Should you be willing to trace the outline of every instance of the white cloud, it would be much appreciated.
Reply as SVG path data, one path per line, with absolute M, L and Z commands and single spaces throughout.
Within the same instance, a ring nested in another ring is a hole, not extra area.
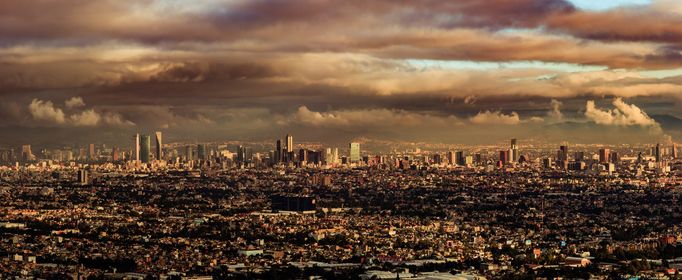
M 623 102 L 621 98 L 615 98 L 612 103 L 615 108 L 611 110 L 604 110 L 597 108 L 594 101 L 592 100 L 587 101 L 585 115 L 588 119 L 598 124 L 607 125 L 632 126 L 632 125 L 647 126 L 659 126 L 659 124 L 642 110 L 634 104 L 630 105 Z
M 409 126 L 436 125 L 442 126 L 455 125 L 459 125 L 462 123 L 455 116 L 439 116 L 409 112 L 399 110 L 379 109 L 343 110 L 324 112 L 319 112 L 313 111 L 305 106 L 301 106 L 295 113 L 279 121 L 282 124 L 290 122 L 314 126 L 363 126 L 367 127 L 372 126 Z
M 136 125 L 132 122 L 126 120 L 118 113 L 109 112 L 102 114 L 93 109 L 89 109 L 73 113 L 67 117 L 62 109 L 55 106 L 52 101 L 46 101 L 37 99 L 33 99 L 28 106 L 29 111 L 34 120 L 40 121 L 53 124 L 69 126 L 96 126 L 100 125 L 121 126 L 125 126 Z M 85 104 L 81 97 L 75 97 L 65 101 L 65 106 L 69 108 L 81 107 Z
M 74 114 L 70 116 L 70 120 L 72 125 L 77 126 L 96 126 L 100 123 L 101 117 L 99 114 L 92 109 L 90 109 L 77 114 Z
M 30 113 L 35 120 L 42 121 L 59 124 L 63 124 L 66 122 L 64 113 L 63 113 L 62 109 L 55 107 L 51 101 L 45 101 L 37 99 L 33 99 L 28 108 Z
M 73 97 L 65 101 L 65 105 L 67 109 L 69 109 L 81 107 L 85 106 L 85 104 L 82 98 L 80 97 Z
M 103 116 L 102 115 L 103 122 L 108 125 L 115 126 L 133 126 L 136 124 L 132 122 L 124 119 L 120 114 L 114 113 L 108 113 Z
M 516 125 L 522 122 L 519 117 L 518 113 L 514 112 L 508 115 L 503 113 L 499 111 L 491 111 L 485 110 L 487 111 L 480 112 L 476 115 L 470 118 L 469 119 L 471 123 L 476 124 L 493 124 Z
M 548 116 L 553 120 L 558 121 L 562 121 L 564 117 L 562 112 L 561 112 L 560 108 L 563 103 L 562 102 L 555 99 L 552 99 L 550 105 L 551 103 L 551 109 L 548 113 Z

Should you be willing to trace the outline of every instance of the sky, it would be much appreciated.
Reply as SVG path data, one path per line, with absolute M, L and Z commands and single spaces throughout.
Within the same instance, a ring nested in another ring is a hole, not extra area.
M 682 1 L 673 0 L 636 0 L 618 1 L 566 0 L 414 0 L 343 0 L 186 0 L 4 0 L 0 2 L 0 131 L 0 145 L 64 145 L 97 142 L 117 144 L 129 142 L 132 133 L 150 134 L 162 130 L 169 141 L 272 140 L 290 133 L 303 140 L 339 143 L 361 138 L 442 143 L 488 144 L 512 138 L 581 143 L 650 143 L 682 140 Z

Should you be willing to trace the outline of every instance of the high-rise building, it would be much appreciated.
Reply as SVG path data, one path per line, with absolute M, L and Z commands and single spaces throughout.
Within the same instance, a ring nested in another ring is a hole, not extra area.
M 155 136 L 156 143 L 155 141 L 156 147 L 156 152 L 155 154 L 156 160 L 162 160 L 163 156 L 163 151 L 162 146 L 163 148 L 162 136 L 162 132 L 158 131 L 156 131 L 155 134 L 156 138 Z
M 289 153 L 295 152 L 294 151 L 293 136 L 287 133 L 285 143 L 286 148 L 286 152 Z
M 149 135 L 141 135 L 140 138 L 140 150 L 139 148 L 140 154 L 140 161 L 143 163 L 149 163 L 150 161 L 151 145 L 151 139 Z
M 557 161 L 560 162 L 568 161 L 568 146 L 566 145 L 561 145 L 557 155 Z
M 465 165 L 465 155 L 464 151 L 457 151 L 455 157 L 455 162 L 456 164 L 461 166 Z
M 114 147 L 112 151 L 112 160 L 115 161 L 119 161 L 120 159 L 120 152 L 118 147 Z
M 89 179 L 88 172 L 87 170 L 82 169 L 78 171 L 78 180 L 81 185 L 86 185 L 89 183 Z
M 276 142 L 276 147 L 274 153 L 274 161 L 275 163 L 279 163 L 283 161 L 283 157 L 282 144 L 280 139 L 279 138 Z
M 197 155 L 199 160 L 207 160 L 207 148 L 205 144 L 198 144 L 197 147 Z
M 671 149 L 671 154 L 673 159 L 677 159 L 678 157 L 677 145 L 674 143 L 673 142 Z
M 661 162 L 661 150 L 660 143 L 657 143 L 655 149 L 655 156 L 656 162 Z
M 193 146 L 189 145 L 185 147 L 187 148 L 186 149 L 185 154 L 187 162 L 188 161 L 192 161 L 193 159 L 193 154 L 192 147 Z
M 620 162 L 620 158 L 618 152 L 616 151 L 612 151 L 609 156 L 610 157 L 609 162 L 616 164 L 618 164 Z
M 351 163 L 355 163 L 359 161 L 360 161 L 360 143 L 354 142 L 353 142 L 349 144 L 349 154 Z
M 300 149 L 299 152 L 299 156 L 298 160 L 303 164 L 305 164 L 309 161 L 308 157 L 309 151 L 306 149 Z
M 599 149 L 599 162 L 602 163 L 608 163 L 610 158 L 610 150 L 606 148 L 601 148 L 603 149 Z
M 35 157 L 32 153 L 31 149 L 31 145 L 24 145 L 23 144 L 22 149 L 21 157 L 23 161 L 31 161 L 35 159 Z
M 510 160 L 514 162 L 517 162 L 519 157 L 519 153 L 517 143 L 517 139 L 513 138 L 515 139 L 511 139 L 511 158 Z
M 509 161 L 510 154 L 509 150 L 502 150 L 500 151 L 499 152 L 499 162 L 504 165 L 505 163 L 506 165 Z
M 338 148 L 334 148 L 332 152 L 332 162 L 336 164 L 337 163 L 339 163 L 339 155 Z
M 446 156 L 447 158 L 448 163 L 451 165 L 455 165 L 456 163 L 455 153 L 451 152 L 453 151 L 448 151 Z
M 89 160 L 93 161 L 96 160 L 95 144 L 91 143 L 88 148 L 88 156 Z
M 136 161 L 140 161 L 140 136 L 139 134 L 135 134 L 133 137 L 133 142 L 134 140 L 133 147 L 133 157 L 132 159 Z

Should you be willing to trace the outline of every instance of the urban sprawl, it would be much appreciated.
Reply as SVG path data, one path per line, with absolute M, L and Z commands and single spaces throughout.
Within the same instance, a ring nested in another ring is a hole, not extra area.
M 295 143 L 292 134 L 268 144 L 228 143 L 164 143 L 161 131 L 150 135 L 137 135 L 123 148 L 95 144 L 38 150 L 30 145 L 0 148 L 0 279 L 681 279 L 678 272 L 682 267 L 682 160 L 674 143 L 635 145 L 524 144 L 516 139 L 496 146 L 420 146 L 373 153 L 361 140 L 340 148 Z

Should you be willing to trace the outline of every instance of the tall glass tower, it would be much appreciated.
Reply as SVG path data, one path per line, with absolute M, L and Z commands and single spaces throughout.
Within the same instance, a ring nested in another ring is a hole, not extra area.
M 156 152 L 155 154 L 156 160 L 162 160 L 163 156 L 163 152 L 162 147 L 163 147 L 162 136 L 162 132 L 158 131 L 155 132 L 156 140 Z
M 151 143 L 151 139 L 149 135 L 141 135 L 140 138 L 140 161 L 143 163 L 149 163 L 150 161 Z
M 352 162 L 356 162 L 360 161 L 360 143 L 359 143 L 354 142 L 349 144 L 350 156 L 350 161 Z

